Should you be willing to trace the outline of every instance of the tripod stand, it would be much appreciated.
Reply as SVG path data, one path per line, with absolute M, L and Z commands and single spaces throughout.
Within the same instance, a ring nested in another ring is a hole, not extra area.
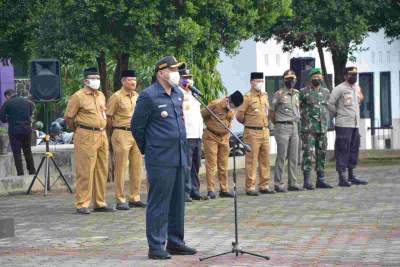
M 45 103 L 46 128 L 46 134 L 44 138 L 43 139 L 45 142 L 46 147 L 46 151 L 43 156 L 29 187 L 26 194 L 30 194 L 32 188 L 34 183 L 35 183 L 36 179 L 41 183 L 44 188 L 44 195 L 46 196 L 48 192 L 52 189 L 50 188 L 59 180 L 60 176 L 66 185 L 70 193 L 72 193 L 72 190 L 66 179 L 58 166 L 54 160 L 54 156 L 52 152 L 50 152 L 49 145 L 49 141 L 50 137 L 48 133 L 49 132 L 48 121 L 48 110 L 47 103 Z M 53 163 L 59 174 L 59 175 L 55 181 L 51 185 L 50 182 L 50 161 Z M 39 178 L 38 180 L 38 175 L 44 162 L 45 164 L 45 169 L 44 173 L 45 179 L 44 184 Z
M 200 95 L 199 95 L 192 91 L 193 96 L 198 100 L 201 104 L 233 137 L 235 141 L 233 148 L 233 173 L 234 195 L 234 213 L 235 235 L 235 240 L 232 244 L 232 249 L 226 252 L 206 257 L 199 258 L 200 261 L 206 260 L 212 258 L 232 253 L 234 253 L 236 256 L 246 254 L 262 258 L 263 258 L 269 261 L 270 257 L 246 251 L 241 249 L 239 245 L 238 234 L 238 219 L 237 196 L 237 187 L 236 164 L 236 148 L 240 145 L 242 145 L 246 151 L 246 152 L 250 152 L 251 150 L 250 146 L 246 144 L 224 124 L 212 110 L 207 107 L 204 102 L 200 99 Z

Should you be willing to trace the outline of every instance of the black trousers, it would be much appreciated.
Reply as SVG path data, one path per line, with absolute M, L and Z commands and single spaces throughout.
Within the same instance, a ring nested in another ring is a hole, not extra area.
M 355 168 L 358 162 L 359 149 L 360 143 L 360 136 L 358 128 L 335 127 L 336 136 L 335 145 L 336 169 L 338 171 L 344 172 L 347 168 L 351 169 Z
M 35 174 L 36 170 L 35 170 L 33 157 L 31 149 L 31 133 L 17 134 L 13 134 L 9 134 L 10 143 L 14 159 L 17 172 L 17 175 L 24 175 L 24 171 L 22 161 L 21 149 L 22 149 L 26 162 L 26 164 L 29 174 Z
M 185 176 L 185 193 L 188 195 L 194 194 L 198 194 L 200 189 L 200 183 L 198 174 L 201 163 L 201 147 L 202 143 L 200 138 L 196 139 L 188 139 L 189 150 L 188 153 L 188 164 L 189 162 L 188 171 L 188 175 Z

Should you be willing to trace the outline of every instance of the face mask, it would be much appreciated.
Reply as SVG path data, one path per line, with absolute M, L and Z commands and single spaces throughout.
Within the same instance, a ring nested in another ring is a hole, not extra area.
M 321 80 L 317 79 L 312 79 L 311 82 L 313 86 L 320 86 L 321 84 Z
M 170 85 L 174 87 L 174 86 L 178 86 L 180 78 L 180 76 L 178 72 L 170 72 L 169 75 L 169 79 L 167 80 Z
M 353 76 L 349 76 L 347 80 L 350 84 L 353 84 L 357 82 L 357 76 L 355 75 L 351 75 Z
M 295 84 L 295 81 L 293 80 L 286 80 L 285 82 L 285 86 L 289 89 L 293 88 Z
M 264 86 L 264 84 L 262 83 L 258 83 L 255 85 L 255 89 L 258 91 L 259 91 L 263 90 Z
M 100 80 L 98 79 L 88 79 L 88 85 L 86 85 L 92 89 L 97 90 L 100 88 Z

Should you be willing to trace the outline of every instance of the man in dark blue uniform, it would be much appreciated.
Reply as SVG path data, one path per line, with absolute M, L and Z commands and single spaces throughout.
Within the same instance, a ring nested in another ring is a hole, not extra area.
M 149 259 L 167 259 L 171 258 L 170 254 L 175 255 L 192 255 L 196 253 L 194 249 L 187 247 L 184 242 L 184 211 L 185 205 L 184 184 L 187 165 L 188 167 L 186 133 L 182 109 L 183 95 L 177 86 L 180 78 L 178 68 L 181 64 L 172 56 L 167 56 L 157 62 L 155 70 L 156 78 L 152 85 L 141 92 L 137 101 L 135 111 L 131 121 L 132 133 L 142 154 L 145 154 L 145 164 L 149 183 L 148 202 L 146 217 L 146 231 L 149 247 Z
M 15 90 L 9 89 L 4 92 L 4 95 L 7 100 L 2 107 L 0 111 L 0 121 L 8 123 L 8 132 L 12 151 L 18 176 L 24 175 L 24 172 L 21 154 L 21 147 L 26 161 L 26 164 L 29 174 L 35 174 L 36 170 L 35 170 L 31 147 L 31 135 L 32 131 L 31 124 L 31 117 L 33 114 L 34 108 L 34 104 L 30 101 L 23 97 L 17 96 Z

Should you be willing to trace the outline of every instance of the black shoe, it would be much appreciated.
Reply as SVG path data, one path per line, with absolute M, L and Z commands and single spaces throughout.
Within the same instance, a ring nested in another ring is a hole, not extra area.
M 259 193 L 264 194 L 275 194 L 275 190 L 268 188 L 264 189 L 260 189 L 259 192 Z
M 317 178 L 316 184 L 316 188 L 325 189 L 330 189 L 334 187 L 332 186 L 326 182 L 325 183 L 325 178 L 319 178 L 321 177 Z
M 351 184 L 358 185 L 367 185 L 368 183 L 367 181 L 360 179 L 356 177 L 351 177 L 350 179 L 349 177 L 349 182 L 351 182 Z
M 171 256 L 167 251 L 163 250 L 161 251 L 153 252 L 155 251 L 149 251 L 148 255 L 149 259 L 162 260 L 172 259 L 171 258 Z
M 338 186 L 343 187 L 350 187 L 352 185 L 351 182 L 348 181 L 346 176 L 344 172 L 339 171 L 338 174 L 339 172 L 339 181 Z
M 251 196 L 258 196 L 259 195 L 258 192 L 254 191 L 256 190 L 252 190 L 247 192 L 246 191 L 246 195 Z
M 234 198 L 234 194 L 233 193 L 220 191 L 219 196 L 219 197 L 224 198 Z
M 140 201 L 130 201 L 129 203 L 129 207 L 136 208 L 145 208 L 146 206 L 146 204 L 139 200 Z
M 167 244 L 166 250 L 172 255 L 193 255 L 197 253 L 197 250 L 196 250 L 185 245 L 177 246 L 170 246 Z
M 209 191 L 207 195 L 209 199 L 215 199 L 216 197 L 215 193 L 211 191 Z
M 307 190 L 314 190 L 314 188 L 312 184 L 310 175 L 309 171 L 304 171 L 304 179 L 303 188 Z
M 85 215 L 89 215 L 91 213 L 89 209 L 87 208 L 79 208 L 78 210 L 77 208 L 77 213 L 80 214 Z
M 192 198 L 188 196 L 187 197 L 186 195 L 185 202 L 192 202 Z
M 109 208 L 105 206 L 106 207 L 98 207 L 93 209 L 93 212 L 115 212 L 115 209 L 111 208 Z
M 285 193 L 288 191 L 282 186 L 275 186 L 275 192 L 280 193 Z
M 193 199 L 191 200 L 201 200 L 202 198 L 202 197 L 199 193 L 195 192 L 197 193 L 193 193 L 189 196 Z
M 130 209 L 128 204 L 126 203 L 117 203 L 116 208 L 118 210 L 128 210 Z
M 288 191 L 302 191 L 302 188 L 297 185 L 292 185 L 294 186 L 289 186 L 288 189 Z

